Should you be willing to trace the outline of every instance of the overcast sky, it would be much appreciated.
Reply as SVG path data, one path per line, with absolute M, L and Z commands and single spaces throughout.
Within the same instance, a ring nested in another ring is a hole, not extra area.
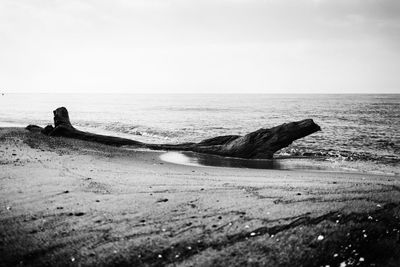
M 400 93 L 400 0 L 178 0 L 0 0 L 0 92 L 96 92 L 163 93 L 174 92 L 201 93 L 205 92 L 228 93 L 300 93 L 304 92 L 325 93 L 363 92 L 368 93 Z

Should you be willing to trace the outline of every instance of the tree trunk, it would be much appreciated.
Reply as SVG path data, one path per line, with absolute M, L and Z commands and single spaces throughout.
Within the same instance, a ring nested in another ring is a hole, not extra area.
M 249 159 L 271 159 L 275 152 L 289 145 L 296 140 L 321 130 L 319 126 L 310 119 L 294 122 L 287 123 L 268 129 L 260 129 L 243 136 L 233 135 L 219 136 L 204 140 L 198 143 L 168 144 L 148 144 L 129 139 L 95 134 L 78 130 L 73 127 L 69 119 L 68 110 L 64 107 L 54 110 L 54 121 L 55 127 L 48 126 L 42 130 L 42 133 L 52 136 L 60 136 L 90 141 L 97 142 L 108 145 L 119 146 L 127 145 L 142 148 L 147 148 L 155 150 L 173 150 L 190 151 L 231 157 L 235 157 Z M 38 129 L 30 126 L 30 129 Z

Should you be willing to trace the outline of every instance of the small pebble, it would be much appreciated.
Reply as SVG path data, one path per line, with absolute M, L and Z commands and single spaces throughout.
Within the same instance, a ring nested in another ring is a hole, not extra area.
M 245 225 L 245 228 L 250 228 L 250 226 L 249 225 Z
M 11 210 L 12 208 L 9 206 L 6 207 L 7 210 Z
M 366 260 L 362 257 L 360 257 L 359 261 L 362 262 L 364 262 Z
M 160 254 L 159 253 L 158 258 L 162 258 L 162 255 Z
M 253 232 L 249 235 L 251 236 L 255 236 L 257 234 Z
M 320 235 L 317 237 L 318 242 L 319 241 L 320 241 L 324 239 L 324 236 Z
M 346 262 L 341 262 L 340 265 L 340 267 L 346 267 L 346 265 L 347 267 Z
M 187 249 L 190 250 L 193 248 L 190 246 L 188 246 Z
M 75 260 L 75 258 L 73 257 L 71 257 L 71 261 L 74 262 Z

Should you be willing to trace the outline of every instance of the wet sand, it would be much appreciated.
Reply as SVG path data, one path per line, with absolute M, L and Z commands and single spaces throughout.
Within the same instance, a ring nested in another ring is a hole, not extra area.
M 47 265 L 94 266 L 246 266 L 400 266 L 400 178 L 396 176 L 318 172 L 187 166 L 160 161 L 160 152 L 134 151 L 71 139 L 50 137 L 28 132 L 21 128 L 0 128 L 0 266 L 24 265 L 41 266 Z

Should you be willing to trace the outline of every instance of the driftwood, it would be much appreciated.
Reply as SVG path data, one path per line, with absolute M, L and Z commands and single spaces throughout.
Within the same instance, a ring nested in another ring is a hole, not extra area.
M 54 115 L 54 122 L 55 128 L 51 125 L 46 126 L 45 128 L 41 128 L 41 133 L 46 135 L 53 136 L 65 137 L 83 140 L 101 143 L 114 146 L 119 146 L 128 145 L 141 147 L 145 147 L 145 144 L 140 142 L 129 139 L 110 136 L 102 135 L 81 131 L 73 127 L 70 121 L 68 112 L 65 107 L 60 107 L 53 111 Z M 32 125 L 28 125 L 26 128 L 29 130 L 38 131 L 38 126 Z
M 260 129 L 243 136 L 233 135 L 219 136 L 204 140 L 198 143 L 168 144 L 148 144 L 129 139 L 95 134 L 78 130 L 71 125 L 67 109 L 64 106 L 53 111 L 54 115 L 54 127 L 50 125 L 43 128 L 33 125 L 26 126 L 28 130 L 36 132 L 40 131 L 42 133 L 51 136 L 59 136 L 96 142 L 114 146 L 123 146 L 125 145 L 156 150 L 172 150 L 191 151 L 224 156 L 251 159 L 271 159 L 275 152 L 289 145 L 296 140 L 321 130 L 319 126 L 310 119 L 294 122 L 287 123 L 268 129 Z

